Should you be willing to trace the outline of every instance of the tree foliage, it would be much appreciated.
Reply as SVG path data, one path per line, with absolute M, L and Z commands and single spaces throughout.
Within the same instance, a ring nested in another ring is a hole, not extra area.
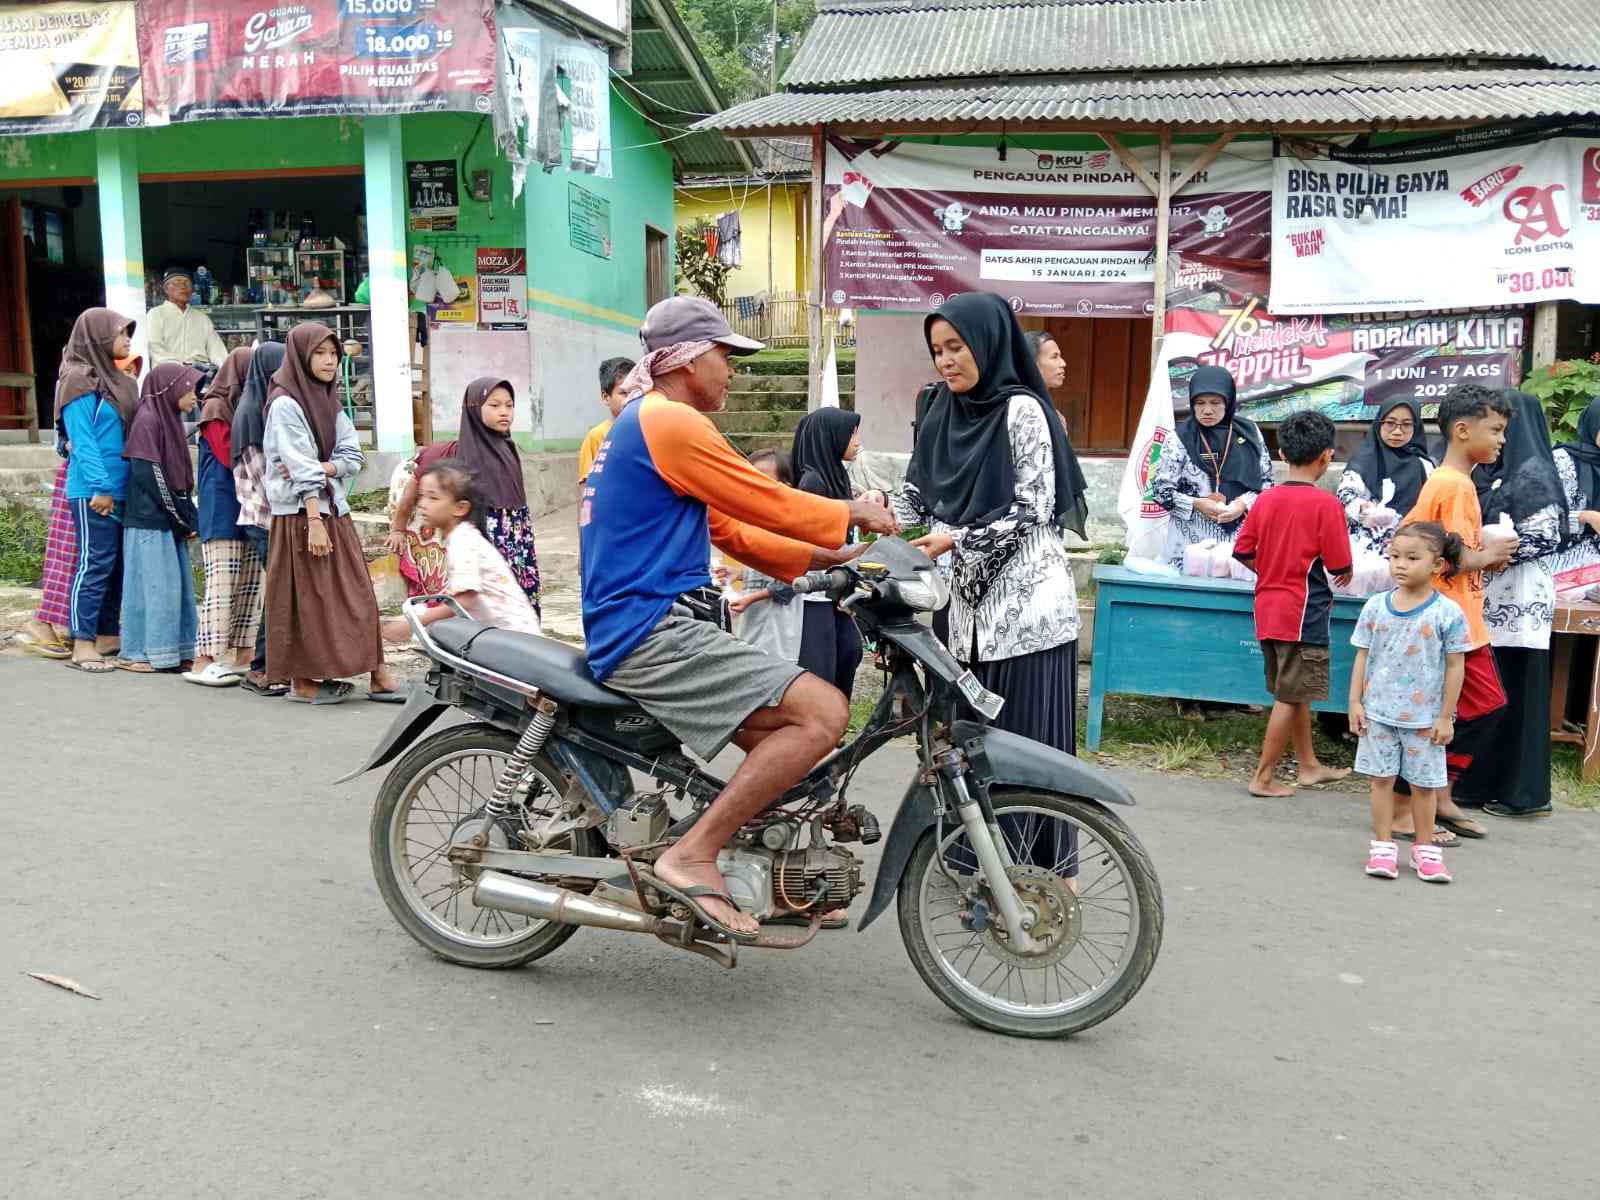
M 774 50 L 771 27 L 774 2 L 777 8 L 778 32 L 776 49 L 778 78 L 782 75 L 816 16 L 815 0 L 675 0 L 678 12 L 696 38 L 696 44 L 711 67 L 716 81 L 731 104 L 769 94 Z
M 708 234 L 716 227 L 709 221 L 703 219 L 692 224 L 679 226 L 676 232 L 675 251 L 677 274 L 680 282 L 688 285 L 699 295 L 720 306 L 725 302 L 727 280 L 733 269 L 709 251 L 707 240 Z

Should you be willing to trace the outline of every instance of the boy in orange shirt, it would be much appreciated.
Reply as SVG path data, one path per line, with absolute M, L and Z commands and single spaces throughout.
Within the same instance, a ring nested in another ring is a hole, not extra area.
M 1492 732 L 1507 701 L 1493 659 L 1483 612 L 1483 570 L 1504 568 L 1518 545 L 1515 536 L 1484 528 L 1472 471 L 1475 466 L 1496 461 L 1503 447 L 1512 410 L 1503 392 L 1470 383 L 1455 387 L 1440 404 L 1437 420 L 1447 443 L 1443 461 L 1426 482 L 1413 509 L 1400 523 L 1435 522 L 1465 542 L 1459 573 L 1448 579 L 1435 579 L 1435 588 L 1456 603 L 1466 616 L 1472 649 L 1465 655 L 1465 677 L 1456 712 L 1455 735 L 1446 752 L 1448 785 L 1439 792 L 1437 822 L 1462 837 L 1481 838 L 1487 835 L 1481 824 L 1466 815 L 1452 797 L 1453 786 Z M 1418 839 L 1429 836 L 1427 831 L 1415 831 Z

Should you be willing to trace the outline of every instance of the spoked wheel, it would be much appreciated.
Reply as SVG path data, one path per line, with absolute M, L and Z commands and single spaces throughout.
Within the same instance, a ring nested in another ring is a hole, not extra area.
M 446 857 L 456 831 L 480 819 L 500 773 L 514 750 L 516 740 L 507 733 L 476 725 L 436 733 L 411 750 L 390 773 L 376 799 L 370 827 L 370 851 L 377 884 L 388 907 L 407 932 L 435 954 L 461 965 L 501 969 L 523 965 L 555 950 L 578 930 L 569 926 L 476 906 L 472 900 L 472 880 L 454 869 Z M 490 843 L 494 849 L 523 849 L 516 834 L 558 809 L 563 781 L 560 771 L 543 754 L 534 761 L 506 816 L 491 830 Z M 577 830 L 554 842 L 551 848 L 579 855 L 598 854 L 598 840 L 592 830 Z
M 946 824 L 939 846 L 931 830 L 913 852 L 897 894 L 901 935 L 915 968 L 931 989 L 950 1007 L 978 1026 L 1016 1036 L 1060 1037 L 1084 1030 L 1112 1016 L 1137 993 L 1155 963 L 1162 936 L 1163 904 L 1158 878 L 1140 842 L 1120 820 L 1099 806 L 1074 798 L 1043 793 L 995 792 L 992 801 L 1014 865 L 1009 874 L 1025 910 L 1031 914 L 1037 946 L 1025 954 L 1011 944 L 993 899 L 978 881 L 977 859 L 962 827 Z

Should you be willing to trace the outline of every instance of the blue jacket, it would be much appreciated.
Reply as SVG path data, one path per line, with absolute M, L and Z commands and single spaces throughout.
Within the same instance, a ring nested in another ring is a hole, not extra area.
M 120 412 L 115 404 L 91 392 L 67 402 L 62 414 L 70 447 L 67 487 L 68 500 L 91 499 L 97 495 L 108 495 L 119 501 L 126 499 L 128 464 L 122 457 L 124 446 L 124 430 Z

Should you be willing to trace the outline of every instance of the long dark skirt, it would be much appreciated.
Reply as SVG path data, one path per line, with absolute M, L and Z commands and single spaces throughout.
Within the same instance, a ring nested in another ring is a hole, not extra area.
M 303 512 L 290 516 L 274 516 L 270 536 L 265 613 L 269 660 L 274 674 L 284 678 L 337 679 L 364 674 L 381 668 L 383 660 L 378 608 L 358 536 L 349 515 L 323 519 L 330 535 L 331 554 L 314 558 L 307 546 L 307 518 Z
M 853 619 L 831 603 L 802 602 L 803 618 L 798 664 L 803 669 L 834 685 L 848 698 L 852 695 L 855 677 L 863 657 L 863 642 Z
M 1551 657 L 1548 650 L 1497 646 L 1492 653 L 1507 697 L 1506 717 L 1499 722 L 1492 745 L 1483 750 L 1456 783 L 1453 795 L 1459 802 L 1475 804 L 1497 802 L 1522 811 L 1548 807 L 1551 797 L 1550 695 L 1551 683 Z
M 1048 650 L 992 662 L 972 662 L 973 672 L 985 687 L 1007 701 L 993 725 L 1070 754 L 1076 755 L 1077 645 L 1074 641 Z M 1001 825 L 1016 861 L 1044 867 L 1069 878 L 1078 875 L 1076 832 L 1057 820 L 1046 824 L 1036 819 L 1018 816 L 1001 818 Z

